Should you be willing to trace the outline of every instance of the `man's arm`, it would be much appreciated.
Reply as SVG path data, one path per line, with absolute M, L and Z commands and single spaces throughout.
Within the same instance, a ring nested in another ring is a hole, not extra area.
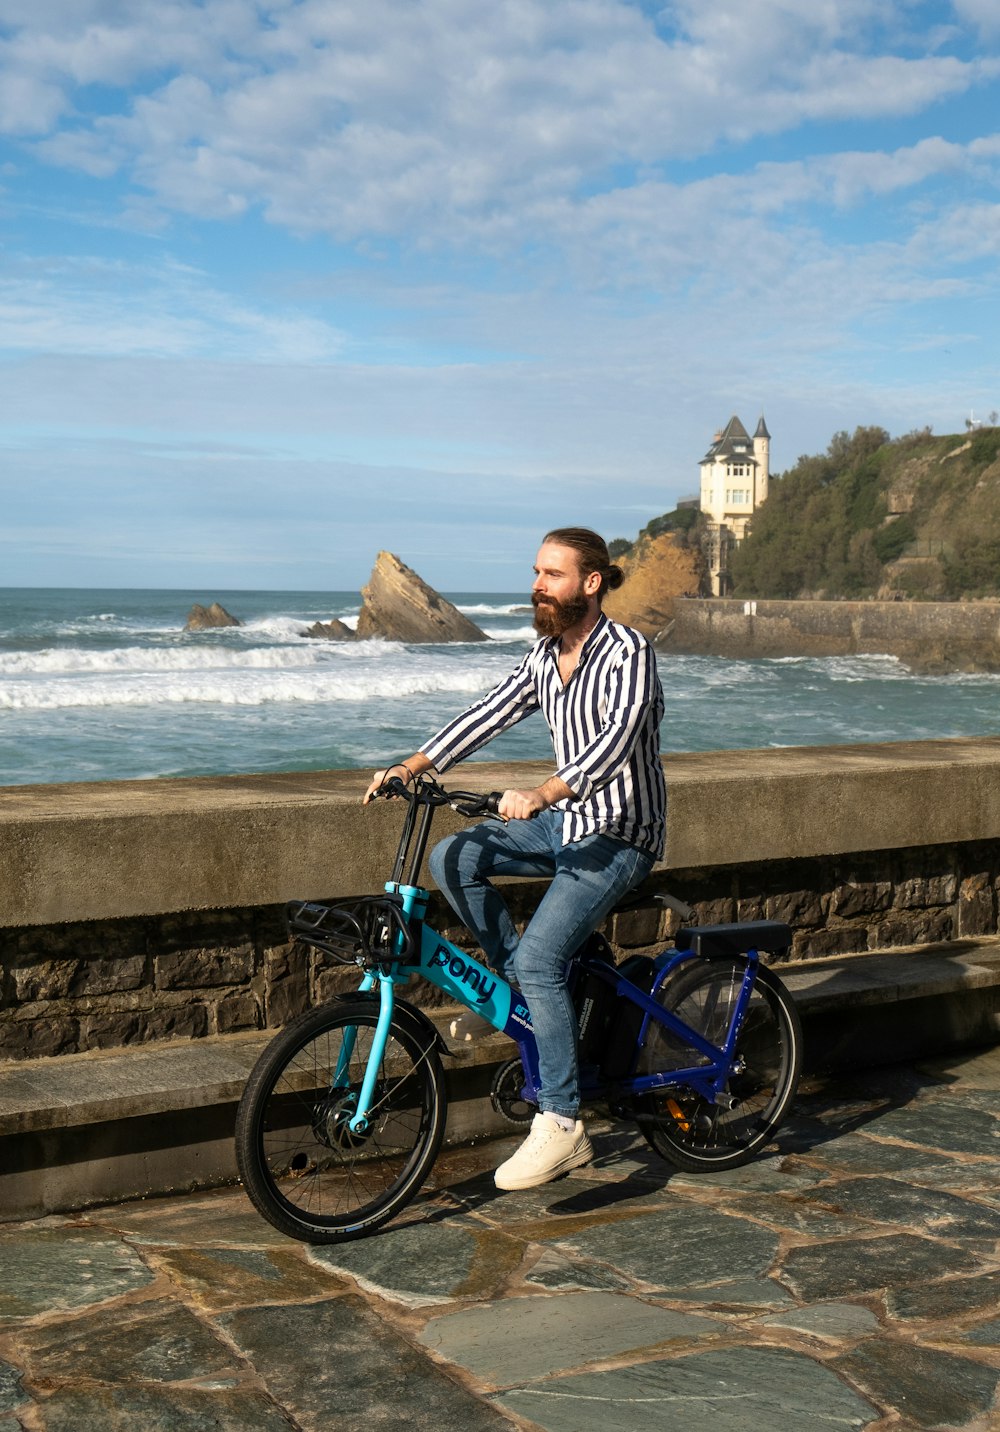
M 407 783 L 414 777 L 430 770 L 440 774 L 481 748 L 496 736 L 538 709 L 532 666 L 534 652 L 527 655 L 510 675 L 425 743 L 425 747 L 397 765 L 376 772 L 362 802 L 367 804 L 384 781 L 394 774 Z M 528 818 L 573 792 L 565 783 L 554 777 L 535 790 L 505 792 L 499 810 L 505 819 Z M 517 799 L 508 802 L 510 809 L 503 808 L 508 796 Z
M 498 813 L 505 819 L 528 819 L 562 799 L 573 797 L 573 792 L 560 778 L 553 776 L 537 788 L 526 790 L 509 790 L 504 792 L 498 807 Z M 413 777 L 434 769 L 427 757 L 421 752 L 416 752 L 405 761 L 376 772 L 363 799 L 364 804 L 370 803 L 380 787 L 394 774 L 407 785 Z
M 536 649 L 527 654 L 511 674 L 422 745 L 421 751 L 439 773 L 444 773 L 452 766 L 474 754 L 494 738 L 538 709 L 534 672 Z

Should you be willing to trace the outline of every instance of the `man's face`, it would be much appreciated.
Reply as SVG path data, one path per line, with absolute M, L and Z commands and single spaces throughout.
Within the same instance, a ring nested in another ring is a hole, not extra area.
M 541 636 L 558 636 L 585 617 L 589 611 L 590 602 L 587 588 L 594 585 L 593 581 L 582 574 L 576 549 L 554 543 L 544 543 L 537 554 L 532 595 L 535 628 Z

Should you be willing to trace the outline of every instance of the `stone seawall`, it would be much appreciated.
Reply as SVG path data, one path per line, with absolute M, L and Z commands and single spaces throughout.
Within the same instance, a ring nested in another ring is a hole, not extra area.
M 329 773 L 4 789 L 0 803 L 0 1061 L 275 1027 L 311 1004 L 357 982 L 354 969 L 330 965 L 288 944 L 281 917 L 287 898 L 348 898 L 379 888 L 394 854 L 400 809 L 388 804 L 361 809 L 358 773 Z M 672 756 L 665 762 L 671 801 L 667 852 L 648 885 L 673 891 L 695 906 L 698 923 L 765 917 L 786 920 L 795 930 L 794 959 L 995 935 L 1000 881 L 1000 738 Z M 618 951 L 655 946 L 676 928 L 677 917 L 641 910 L 614 920 L 609 933 Z M 462 784 L 482 790 L 537 783 L 547 767 L 473 764 L 462 771 Z M 542 886 L 516 881 L 509 892 L 519 918 L 533 908 Z M 460 943 L 468 943 L 435 896 L 429 918 Z M 447 812 L 435 832 L 455 829 L 459 819 Z M 412 990 L 418 1002 L 435 1003 L 436 990 Z
M 833 656 L 870 653 L 895 655 L 917 670 L 932 671 L 964 670 L 1000 671 L 1000 602 L 964 602 L 792 601 L 712 599 L 678 600 L 674 602 L 672 619 L 656 637 L 657 647 L 678 653 L 742 657 Z

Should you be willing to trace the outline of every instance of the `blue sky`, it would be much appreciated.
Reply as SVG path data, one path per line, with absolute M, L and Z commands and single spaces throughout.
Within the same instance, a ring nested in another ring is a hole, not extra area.
M 625 537 L 697 488 L 698 459 L 733 412 L 751 427 L 765 413 L 777 471 L 859 423 L 950 433 L 1000 407 L 998 261 L 1000 250 L 1000 7 L 995 0 L 674 0 L 365 0 L 4 0 L 0 10 L 0 585 L 357 588 L 384 546 L 441 589 L 521 590 L 540 536 L 548 526 L 576 521 Z

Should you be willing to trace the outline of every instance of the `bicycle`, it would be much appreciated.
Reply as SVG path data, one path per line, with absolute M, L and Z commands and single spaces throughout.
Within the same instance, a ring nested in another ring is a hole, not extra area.
M 370 1235 L 413 1200 L 439 1153 L 445 1130 L 446 1095 L 441 1056 L 450 1052 L 427 1014 L 396 995 L 396 989 L 417 973 L 515 1040 L 519 1054 L 498 1068 L 491 1093 L 494 1108 L 515 1125 L 533 1118 L 539 1091 L 537 1052 L 528 1009 L 516 987 L 429 927 L 424 918 L 430 893 L 417 883 L 435 810 L 447 805 L 469 818 L 496 814 L 497 796 L 447 790 L 425 776 L 409 787 L 394 777 L 378 793 L 408 801 L 393 870 L 384 894 L 338 903 L 294 902 L 288 906 L 289 931 L 296 939 L 340 961 L 357 964 L 362 974 L 359 989 L 294 1018 L 266 1047 L 249 1076 L 235 1120 L 237 1162 L 245 1190 L 262 1217 L 285 1234 L 310 1243 L 331 1243 Z M 777 954 L 791 945 L 791 930 L 779 921 L 756 921 L 730 925 L 684 926 L 658 956 L 633 955 L 617 967 L 606 939 L 595 933 L 574 957 L 571 984 L 577 1015 L 582 1099 L 605 1102 L 613 1116 L 633 1120 L 653 1150 L 674 1167 L 690 1171 L 731 1168 L 746 1163 L 770 1142 L 792 1103 L 800 1075 L 802 1039 L 796 1008 L 780 979 L 760 961 L 760 951 Z M 637 895 L 621 903 L 619 911 L 655 901 L 691 918 L 693 910 L 669 895 Z

